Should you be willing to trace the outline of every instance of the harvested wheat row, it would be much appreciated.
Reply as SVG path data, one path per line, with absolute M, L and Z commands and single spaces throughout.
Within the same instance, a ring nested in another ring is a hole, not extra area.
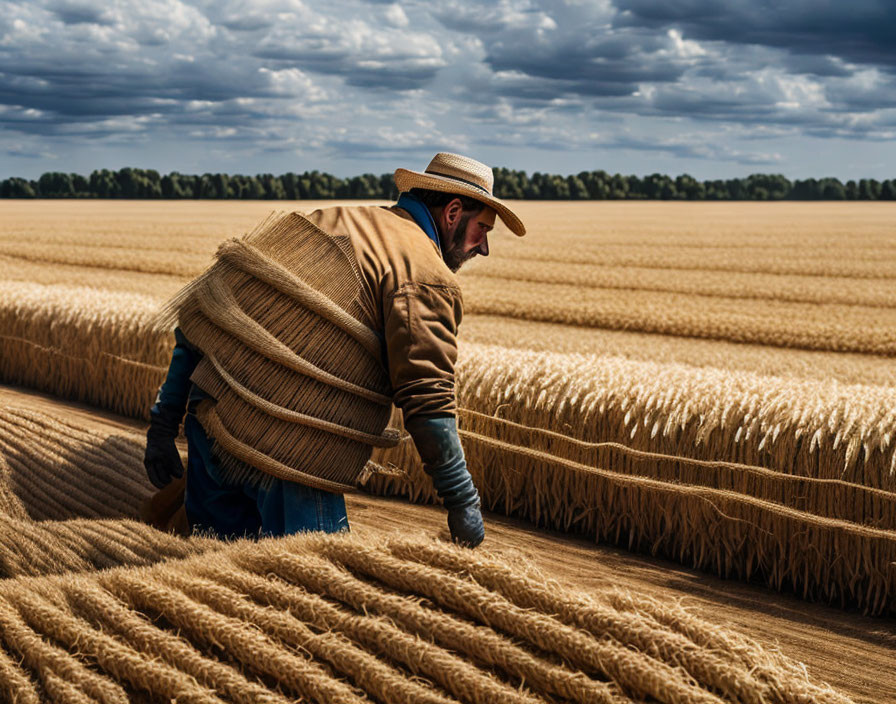
M 450 702 L 633 702 L 649 695 L 657 702 L 742 702 L 846 704 L 850 699 L 812 680 L 797 663 L 669 603 L 669 617 L 662 619 L 663 602 L 644 603 L 617 593 L 587 597 L 554 584 L 543 585 L 529 567 L 483 550 L 473 552 L 418 537 L 375 543 L 355 536 L 313 534 L 254 542 L 240 541 L 204 555 L 138 568 L 120 568 L 93 573 L 0 581 L 0 671 L 20 701 L 125 700 L 130 696 L 197 701 L 283 702 L 299 696 L 308 701 Z
M 7 462 L 4 456 L 0 453 L 0 518 L 27 519 L 27 512 L 23 503 L 13 490 L 11 480 L 11 471 Z
M 624 295 L 614 289 L 584 289 L 577 285 L 517 282 L 481 277 L 469 277 L 464 281 L 465 310 L 471 313 L 621 330 L 628 330 L 698 338 L 706 338 L 795 348 L 896 356 L 896 311 L 890 308 L 832 304 L 790 303 L 773 300 L 752 300 L 747 304 L 743 299 L 635 290 L 626 291 Z
M 481 666 L 498 666 L 543 690 L 573 701 L 584 702 L 612 701 L 615 695 L 609 685 L 591 680 L 583 674 L 535 657 L 508 638 L 447 614 L 425 607 L 417 600 L 403 595 L 386 593 L 365 581 L 321 558 L 311 555 L 295 555 L 283 561 L 284 577 L 312 592 L 349 605 L 357 611 L 386 617 L 406 630 L 422 638 L 434 638 L 439 645 L 457 651 L 464 651 Z M 221 582 L 237 585 L 246 591 L 257 578 L 233 570 L 232 566 L 223 567 L 202 565 L 202 572 Z M 269 593 L 269 585 L 259 585 Z
M 72 701 L 71 697 L 81 691 L 80 697 L 84 701 L 92 701 L 126 703 L 128 698 L 124 689 L 112 679 L 104 677 L 93 670 L 79 657 L 56 644 L 48 636 L 27 623 L 20 612 L 7 599 L 0 599 L 0 638 L 7 654 L 19 661 L 22 678 L 30 681 L 39 680 L 44 689 L 43 701 L 50 695 L 56 701 Z M 27 593 L 28 589 L 20 588 L 17 593 Z M 52 604 L 52 599 L 43 598 Z M 9 581 L 1 586 L 8 587 Z
M 166 300 L 175 294 L 185 283 L 185 277 L 154 273 L 144 273 L 92 267 L 82 267 L 38 261 L 32 262 L 0 254 L 0 280 L 7 282 L 21 282 L 29 284 L 50 285 L 64 284 L 69 287 L 87 287 L 106 291 L 137 294 Z
M 170 341 L 167 335 L 154 332 L 152 326 L 160 301 L 152 297 L 128 293 L 112 293 L 90 288 L 10 282 L 0 284 L 0 381 L 24 385 L 64 397 L 87 402 L 137 417 L 146 417 L 156 390 L 161 383 L 170 358 Z
M 0 255 L 13 259 L 18 259 L 28 262 L 58 264 L 82 267 L 95 267 L 102 270 L 113 269 L 119 271 L 129 271 L 165 275 L 177 275 L 187 278 L 199 274 L 209 264 L 209 255 L 202 253 L 153 249 L 142 249 L 132 246 L 110 246 L 98 247 L 86 245 L 65 244 L 65 245 L 30 242 L 18 243 L 0 242 Z
M 400 670 L 380 660 L 362 647 L 355 644 L 345 633 L 359 630 L 343 624 L 358 619 L 350 614 L 341 620 L 338 611 L 315 595 L 289 594 L 283 612 L 278 613 L 274 610 L 245 600 L 243 594 L 253 595 L 269 591 L 269 580 L 255 575 L 241 575 L 229 569 L 214 570 L 213 565 L 203 565 L 201 570 L 204 575 L 211 569 L 211 579 L 168 573 L 164 578 L 168 584 L 195 598 L 211 605 L 221 613 L 256 624 L 264 633 L 311 654 L 315 658 L 328 664 L 336 671 L 355 678 L 358 685 L 378 699 L 394 702 L 445 704 L 451 700 L 403 676 Z M 372 653 L 396 646 L 394 639 L 387 642 L 373 643 Z M 396 632 L 398 642 L 409 640 L 405 634 Z M 481 691 L 486 697 L 490 694 L 486 687 Z M 303 609 L 301 604 L 310 604 L 311 608 Z M 228 585 L 240 585 L 235 589 Z
M 517 289 L 523 284 L 559 284 L 588 289 L 614 289 L 627 296 L 632 290 L 738 299 L 748 306 L 755 300 L 803 303 L 855 305 L 886 308 L 896 307 L 896 295 L 889 279 L 865 279 L 811 276 L 796 274 L 788 275 L 705 270 L 700 268 L 687 269 L 642 268 L 635 266 L 619 266 L 570 262 L 551 262 L 506 257 L 473 262 L 463 270 L 462 281 L 478 278 L 503 281 L 511 289 Z
M 615 472 L 648 477 L 665 481 L 726 490 L 768 501 L 823 517 L 838 519 L 885 530 L 896 530 L 896 493 L 841 480 L 799 476 L 752 465 L 695 459 L 633 449 L 617 442 L 588 443 L 554 431 L 534 428 L 466 409 L 459 409 L 464 435 L 472 444 L 481 435 L 523 448 L 545 452 L 557 457 L 593 467 L 610 468 Z
M 579 233 L 571 233 L 564 238 L 558 238 L 547 244 L 545 238 L 523 244 L 510 252 L 499 251 L 495 257 L 513 260 L 610 266 L 619 268 L 632 267 L 668 270 L 698 270 L 736 273 L 831 277 L 845 277 L 859 279 L 896 279 L 896 260 L 892 249 L 882 250 L 870 249 L 858 256 L 848 248 L 818 253 L 817 246 L 789 247 L 781 243 L 771 247 L 737 246 L 725 241 L 714 246 L 698 245 L 684 248 L 680 242 L 607 244 L 596 237 L 590 240 Z M 565 242 L 576 245 L 564 247 Z
M 5 480 L 7 489 L 19 499 L 30 517 L 38 520 L 75 518 L 136 517 L 142 501 L 154 492 L 147 479 L 142 462 L 145 440 L 142 434 L 105 434 L 78 428 L 75 423 L 32 410 L 12 406 L 0 410 L 0 453 L 10 471 L 0 478 Z
M 810 681 L 804 670 L 778 652 L 757 648 L 756 643 L 735 632 L 718 629 L 696 618 L 678 604 L 660 603 L 644 597 L 637 598 L 619 589 L 607 595 L 607 604 L 587 597 L 572 598 L 555 582 L 531 567 L 523 560 L 511 567 L 507 564 L 453 551 L 442 550 L 427 542 L 389 541 L 389 550 L 397 557 L 444 569 L 452 573 L 468 576 L 487 589 L 500 593 L 519 607 L 552 614 L 568 625 L 586 630 L 598 637 L 609 637 L 637 648 L 650 656 L 682 667 L 698 681 L 708 683 L 727 697 L 748 702 L 762 702 L 777 699 L 788 701 L 837 701 L 828 688 L 817 686 Z M 805 689 L 801 692 L 784 690 L 779 675 L 782 670 L 804 681 Z
M 470 470 L 486 506 L 504 514 L 522 516 L 541 526 L 588 535 L 599 541 L 621 545 L 629 549 L 662 556 L 727 577 L 762 580 L 775 589 L 793 589 L 804 598 L 860 608 L 871 614 L 896 613 L 896 576 L 891 566 L 896 560 L 896 531 L 874 529 L 858 524 L 817 515 L 733 491 L 633 475 L 574 462 L 546 452 L 532 450 L 464 431 L 462 436 Z M 430 491 L 422 471 L 411 467 L 406 485 L 393 478 L 389 487 L 381 479 L 373 488 L 380 493 L 410 489 L 413 498 L 427 498 Z
M 556 431 L 587 442 L 620 442 L 633 448 L 700 459 L 756 465 L 786 473 L 822 479 L 841 479 L 868 487 L 896 490 L 896 388 L 867 386 L 781 378 L 718 369 L 571 354 L 546 354 L 467 344 L 458 364 L 458 402 L 461 407 L 489 415 L 497 415 L 525 426 Z
M 578 327 L 554 323 L 485 315 L 467 315 L 464 319 L 460 337 L 465 344 L 474 343 L 553 353 L 574 353 L 648 361 L 749 372 L 765 376 L 813 379 L 827 381 L 832 380 L 845 384 L 896 387 L 896 366 L 890 358 L 861 354 L 774 347 L 717 340 L 679 337 L 630 331 Z
M 74 611 L 85 615 L 87 620 L 98 625 L 141 652 L 144 658 L 155 657 L 193 677 L 201 684 L 208 688 L 217 690 L 231 701 L 249 704 L 257 702 L 269 704 L 285 704 L 288 700 L 278 693 L 250 680 L 232 665 L 207 657 L 187 640 L 174 633 L 157 627 L 142 615 L 129 609 L 124 603 L 99 586 L 94 578 L 75 578 L 67 584 L 66 593 Z
M 215 541 L 201 538 L 184 539 L 155 529 L 145 524 L 124 519 L 79 519 L 64 521 L 43 521 L 17 520 L 0 516 L 0 578 L 43 575 L 79 571 L 89 571 L 127 565 L 149 565 L 163 560 L 181 558 L 220 547 Z

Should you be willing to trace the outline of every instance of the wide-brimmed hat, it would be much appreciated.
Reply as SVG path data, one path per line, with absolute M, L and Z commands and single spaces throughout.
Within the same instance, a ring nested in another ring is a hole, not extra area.
M 468 196 L 478 200 L 493 208 L 508 228 L 516 235 L 523 236 L 527 230 L 518 216 L 514 214 L 506 204 L 492 195 L 494 176 L 491 168 L 482 163 L 467 157 L 450 153 L 442 152 L 435 155 L 424 173 L 399 168 L 394 172 L 394 179 L 399 192 L 409 191 L 413 188 L 420 188 Z

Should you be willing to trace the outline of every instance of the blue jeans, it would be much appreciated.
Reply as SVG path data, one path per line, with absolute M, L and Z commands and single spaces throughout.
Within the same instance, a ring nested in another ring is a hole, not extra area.
M 188 460 L 185 505 L 187 517 L 194 530 L 213 531 L 219 538 L 230 538 L 286 535 L 304 531 L 322 531 L 330 533 L 347 531 L 349 527 L 343 494 L 324 491 L 276 478 L 264 488 L 248 484 L 230 484 L 223 481 L 220 469 L 211 453 L 211 442 L 203 427 L 194 414 L 188 413 L 184 422 L 184 430 L 188 443 Z

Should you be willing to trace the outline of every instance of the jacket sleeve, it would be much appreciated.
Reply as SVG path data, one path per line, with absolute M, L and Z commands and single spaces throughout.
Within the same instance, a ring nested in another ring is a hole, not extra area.
M 405 421 L 415 416 L 453 415 L 456 409 L 455 388 L 455 366 L 457 358 L 457 332 L 462 316 L 463 305 L 460 289 L 453 285 L 406 282 L 384 299 L 384 318 L 388 364 L 395 405 L 402 409 Z
M 186 408 L 191 384 L 190 377 L 199 361 L 202 357 L 202 353 L 189 342 L 181 330 L 177 327 L 174 332 L 176 341 L 166 378 L 159 391 L 156 399 L 156 403 L 183 410 L 181 416 Z

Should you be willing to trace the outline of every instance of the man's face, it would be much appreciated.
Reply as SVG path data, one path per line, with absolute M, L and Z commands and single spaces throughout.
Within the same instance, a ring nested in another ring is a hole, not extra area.
M 443 259 L 452 272 L 457 272 L 465 262 L 478 254 L 487 256 L 489 252 L 487 236 L 494 226 L 496 212 L 486 205 L 479 213 L 461 211 L 458 217 L 452 222 L 446 224 L 442 239 L 443 245 Z

